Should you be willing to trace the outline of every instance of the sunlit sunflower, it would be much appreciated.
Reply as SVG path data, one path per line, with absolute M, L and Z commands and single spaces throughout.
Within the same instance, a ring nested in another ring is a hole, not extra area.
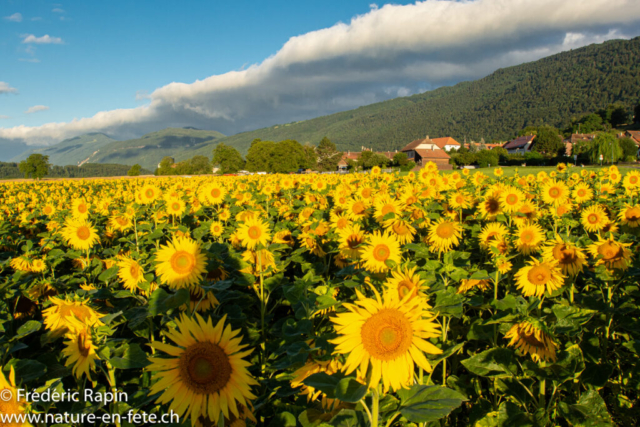
M 431 372 L 432 368 L 423 353 L 440 354 L 441 350 L 427 340 L 431 338 L 440 336 L 439 326 L 435 321 L 435 315 L 423 308 L 418 297 L 399 300 L 385 296 L 384 301 L 376 291 L 376 298 L 367 298 L 356 289 L 358 299 L 352 304 L 344 304 L 348 311 L 339 314 L 331 319 L 339 336 L 329 342 L 336 344 L 335 353 L 344 354 L 347 358 L 343 369 L 348 375 L 357 369 L 359 378 L 369 378 L 369 388 L 376 388 L 382 379 L 384 394 L 390 389 L 395 390 L 413 385 L 415 364 L 427 372 Z
M 402 209 L 400 202 L 387 196 L 383 197 L 376 198 L 374 202 L 375 214 L 376 221 L 381 224 L 385 221 L 385 217 L 390 214 L 399 215 Z
M 85 251 L 90 249 L 97 243 L 99 242 L 99 237 L 96 230 L 90 222 L 83 220 L 78 220 L 70 219 L 65 223 L 65 227 L 62 230 L 62 235 L 70 246 L 77 250 L 81 250 Z
M 123 257 L 117 264 L 119 268 L 118 275 L 122 282 L 124 287 L 132 292 L 139 288 L 138 284 L 145 281 L 144 276 L 144 270 L 136 260 L 128 257 Z
M 166 333 L 167 337 L 177 345 L 172 345 L 154 341 L 150 345 L 157 350 L 167 353 L 171 357 L 165 358 L 153 357 L 149 358 L 151 365 L 145 369 L 153 372 L 153 380 L 157 381 L 151 385 L 149 394 L 163 393 L 155 403 L 166 404 L 180 417 L 187 415 L 194 423 L 200 417 L 217 423 L 221 416 L 228 418 L 232 415 L 239 418 L 239 405 L 249 406 L 249 399 L 255 398 L 250 388 L 258 383 L 252 378 L 247 369 L 250 363 L 243 359 L 251 353 L 241 342 L 243 337 L 238 335 L 241 330 L 232 330 L 231 326 L 226 324 L 226 315 L 214 326 L 210 318 L 205 321 L 197 312 L 193 318 L 183 314 L 175 321 L 177 328 Z
M 72 373 L 79 379 L 84 375 L 90 379 L 90 371 L 95 369 L 95 360 L 99 358 L 96 352 L 97 347 L 94 345 L 90 330 L 81 322 L 76 319 L 72 319 L 71 322 L 76 324 L 75 328 L 77 332 L 71 332 L 66 334 L 67 341 L 65 343 L 65 347 L 62 351 L 62 354 L 67 357 L 65 364 L 67 367 L 72 366 Z
M 515 244 L 518 251 L 525 255 L 539 251 L 540 247 L 544 242 L 545 238 L 544 232 L 541 226 L 537 224 L 526 224 L 518 226 L 515 237 L 516 237 Z
M 430 245 L 430 250 L 434 252 L 447 252 L 454 246 L 458 245 L 462 236 L 462 227 L 460 223 L 441 218 L 429 226 L 429 231 L 428 238 Z
M 49 297 L 49 301 L 53 304 L 42 312 L 45 326 L 54 334 L 62 334 L 68 331 L 73 332 L 78 332 L 77 324 L 73 322 L 74 318 L 80 321 L 85 325 L 91 325 L 100 326 L 103 324 L 100 320 L 100 315 L 92 308 L 87 303 L 89 299 L 82 299 L 77 297 L 73 298 L 68 297 L 64 299 L 53 297 Z
M 108 222 L 109 226 L 115 230 L 120 231 L 125 231 L 133 226 L 132 220 L 127 217 L 123 215 L 115 215 L 110 217 Z
M 462 191 L 458 190 L 450 194 L 448 198 L 448 203 L 451 208 L 456 209 L 468 209 L 471 205 L 472 200 L 471 196 L 467 194 Z
M 216 183 L 212 183 L 203 187 L 200 192 L 200 199 L 204 204 L 211 205 L 218 205 L 222 203 L 227 193 L 226 189 L 222 186 Z
M 82 199 L 75 199 L 72 203 L 71 209 L 71 213 L 74 218 L 83 220 L 87 218 L 90 213 L 89 209 L 90 207 L 86 200 Z
M 2 398 L 0 398 L 0 417 L 9 416 L 13 415 L 18 416 L 24 416 L 28 411 L 30 404 L 24 401 L 24 399 L 18 400 L 18 389 L 16 383 L 14 366 L 11 366 L 9 376 L 9 382 L 5 376 L 2 369 L 0 369 L 0 390 Z M 25 420 L 25 423 L 15 422 L 5 422 L 5 419 L 0 418 L 0 426 L 15 427 L 32 427 L 32 425 Z M 4 391 L 8 389 L 8 393 Z
M 399 242 L 393 236 L 386 232 L 382 233 L 375 231 L 370 236 L 366 245 L 363 249 L 361 256 L 363 263 L 363 267 L 369 271 L 376 273 L 379 272 L 385 272 L 391 268 L 387 265 L 387 261 L 391 261 L 397 264 L 401 263 L 401 251 Z
M 636 228 L 640 226 L 640 205 L 635 205 L 625 204 L 624 208 L 621 209 L 619 213 L 618 218 L 622 224 L 631 228 Z
M 588 184 L 582 182 L 577 184 L 572 192 L 572 198 L 575 203 L 581 204 L 587 202 L 593 198 L 593 191 Z
M 193 285 L 198 284 L 206 270 L 206 256 L 201 250 L 199 243 L 187 237 L 177 237 L 159 249 L 156 255 L 156 274 L 163 282 L 174 288 L 181 288 Z
M 605 239 L 598 237 L 598 241 L 590 245 L 587 249 L 594 258 L 597 258 L 596 265 L 604 264 L 610 270 L 616 269 L 624 271 L 629 268 L 633 254 L 629 248 L 632 244 L 626 243 L 616 242 L 613 238 Z
M 544 329 L 538 321 L 528 320 L 513 325 L 505 335 L 505 339 L 510 339 L 508 346 L 514 347 L 525 354 L 530 354 L 533 360 L 538 363 L 540 360 L 551 361 L 556 361 L 556 350 L 557 346 L 551 337 Z
M 384 284 L 386 290 L 389 294 L 389 296 L 398 300 L 402 300 L 406 297 L 411 298 L 420 298 L 426 305 L 427 301 L 427 296 L 423 291 L 427 290 L 426 282 L 416 272 L 417 267 L 412 267 L 395 270 L 391 272 L 391 277 L 388 278 Z M 424 307 L 429 308 L 428 304 Z
M 224 230 L 224 225 L 219 221 L 213 221 L 211 224 L 209 229 L 212 236 L 217 237 L 221 236 L 223 234 Z
M 47 203 L 42 209 L 42 213 L 47 216 L 51 217 L 56 211 L 56 209 L 54 205 L 50 203 Z
M 500 201 L 503 211 L 508 213 L 517 212 L 520 208 L 526 199 L 524 193 L 518 189 L 513 187 L 507 187 L 500 195 Z
M 524 296 L 534 296 L 541 297 L 546 293 L 550 294 L 564 285 L 564 276 L 554 261 L 548 260 L 540 261 L 534 258 L 532 258 L 528 265 L 520 269 L 515 276 L 517 288 L 521 290 Z
M 583 271 L 583 266 L 587 264 L 585 255 L 582 250 L 576 247 L 573 243 L 563 241 L 561 237 L 556 235 L 555 240 L 549 242 L 550 244 L 543 249 L 543 258 L 556 262 L 561 269 L 563 274 L 574 276 Z
M 348 218 L 354 221 L 366 218 L 368 214 L 369 207 L 368 200 L 364 199 L 357 198 L 355 199 L 351 199 L 347 202 L 347 206 L 345 212 Z
M 485 225 L 478 237 L 480 242 L 480 247 L 485 249 L 489 248 L 493 241 L 499 241 L 503 240 L 508 234 L 508 228 L 502 223 L 495 222 Z
M 400 243 L 400 244 L 404 244 L 412 242 L 416 233 L 416 229 L 412 226 L 410 222 L 402 219 L 389 219 L 384 224 L 385 230 L 393 234 Z
M 602 230 L 609 223 L 609 219 L 605 211 L 602 206 L 598 205 L 593 205 L 584 209 L 581 214 L 581 222 L 586 231 L 592 232 L 596 232 Z
M 160 189 L 159 190 L 156 186 L 149 184 L 144 185 L 139 194 L 139 198 L 141 203 L 146 204 L 151 204 L 156 200 L 161 197 L 162 193 Z
M 542 200 L 546 203 L 550 205 L 557 206 L 566 203 L 567 200 L 570 194 L 569 189 L 565 183 L 561 181 L 549 180 L 548 182 L 542 185 L 541 190 Z
M 340 252 L 344 257 L 354 260 L 358 260 L 360 257 L 364 249 L 365 233 L 357 223 L 347 228 L 343 229 L 338 232 L 338 240 Z
M 270 234 L 269 224 L 258 218 L 249 219 L 239 226 L 238 235 L 243 245 L 249 249 L 254 249 L 259 245 L 267 246 L 271 238 L 271 232 Z
M 176 198 L 172 198 L 166 202 L 166 210 L 167 214 L 175 217 L 179 217 L 183 215 L 186 210 L 186 203 L 182 199 Z
M 485 291 L 491 289 L 491 281 L 484 279 L 480 280 L 476 279 L 462 279 L 457 291 L 458 294 L 462 294 L 467 292 L 472 289 L 476 288 L 481 291 Z

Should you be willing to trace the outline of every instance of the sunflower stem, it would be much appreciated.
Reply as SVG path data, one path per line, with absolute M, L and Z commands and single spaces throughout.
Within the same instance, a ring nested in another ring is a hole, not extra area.
M 378 387 L 372 389 L 372 393 L 371 422 L 371 426 L 374 427 L 378 427 L 379 409 L 379 398 Z
M 134 228 L 136 240 L 136 252 L 139 252 L 138 234 L 137 229 L 137 223 L 136 216 L 135 214 L 133 218 L 134 222 Z
M 115 374 L 115 370 L 113 366 L 109 362 L 105 362 L 107 369 L 107 379 L 111 389 L 111 392 L 117 397 L 117 392 Z M 112 415 L 117 414 L 119 415 L 118 408 L 118 403 L 119 402 L 115 401 L 111 403 L 111 411 Z M 113 417 L 116 427 L 120 427 L 120 421 L 119 417 Z
M 442 339 L 444 345 L 446 342 L 449 323 L 448 322 L 448 316 L 444 316 L 443 318 Z M 445 357 L 442 362 L 443 373 L 442 376 L 442 382 L 443 386 L 446 386 L 447 368 L 447 360 Z

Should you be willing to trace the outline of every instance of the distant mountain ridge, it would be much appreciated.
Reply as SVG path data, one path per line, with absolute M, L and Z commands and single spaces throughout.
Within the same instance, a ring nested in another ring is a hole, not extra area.
M 25 159 L 32 154 L 37 153 L 49 156 L 49 160 L 51 164 L 63 166 L 66 165 L 74 165 L 78 166 L 87 163 L 98 163 L 96 160 L 97 156 L 104 147 L 116 141 L 116 140 L 103 133 L 89 133 L 65 140 L 52 146 L 28 150 L 12 158 L 11 161 L 18 162 Z

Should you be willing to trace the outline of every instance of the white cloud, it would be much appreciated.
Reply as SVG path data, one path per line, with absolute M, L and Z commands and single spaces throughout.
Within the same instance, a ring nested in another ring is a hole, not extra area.
M 2 115 L 0 115 L 0 120 L 8 119 L 12 118 L 10 116 Z
M 24 17 L 20 14 L 22 13 L 15 13 L 9 16 L 3 18 L 8 21 L 17 22 L 22 22 L 23 18 Z
M 61 14 L 65 13 L 65 10 L 64 10 L 60 8 L 55 8 L 51 11 L 54 13 L 58 13 Z
M 17 88 L 11 87 L 8 83 L 1 81 L 0 82 L 0 95 L 4 94 L 8 94 L 12 93 L 17 94 L 18 92 Z
M 30 34 L 22 35 L 23 39 L 22 44 L 63 44 L 63 40 L 59 37 L 52 37 L 48 35 L 49 34 L 39 37 L 34 36 L 36 35 Z
M 137 100 L 149 99 L 147 104 L 135 108 L 104 111 L 91 117 L 33 127 L 21 126 L 0 129 L 0 138 L 22 140 L 30 144 L 45 144 L 93 131 L 102 131 L 121 138 L 129 138 L 169 126 L 191 126 L 217 130 L 229 134 L 275 124 L 301 120 L 399 96 L 404 96 L 465 80 L 482 77 L 500 68 L 534 60 L 562 51 L 613 38 L 625 38 L 639 34 L 640 12 L 636 0 L 582 0 L 578 3 L 561 0 L 492 0 L 458 1 L 429 0 L 408 5 L 385 5 L 354 17 L 351 21 L 290 38 L 278 52 L 258 64 L 189 83 L 174 82 L 154 90 L 147 96 L 139 91 Z
M 25 114 L 30 114 L 43 111 L 46 111 L 50 109 L 48 106 L 40 105 L 36 105 L 29 108 L 25 111 Z

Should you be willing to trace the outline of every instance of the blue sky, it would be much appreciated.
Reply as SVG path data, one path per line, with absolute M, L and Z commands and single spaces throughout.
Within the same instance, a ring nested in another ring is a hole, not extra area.
M 54 2 L 34 0 L 3 0 L 0 4 L 0 17 L 5 18 L 17 13 L 22 15 L 22 21 L 0 19 L 0 79 L 19 89 L 19 96 L 0 98 L 0 116 L 12 117 L 0 121 L 0 128 L 22 125 L 34 126 L 49 122 L 91 116 L 100 111 L 135 107 L 141 103 L 135 99 L 136 91 L 151 91 L 170 82 L 190 82 L 260 62 L 277 51 L 290 37 L 349 20 L 355 15 L 368 12 L 370 1 L 328 1 L 319 2 L 279 1 L 80 1 Z M 60 37 L 64 44 L 22 44 L 25 35 Z M 45 105 L 51 109 L 26 115 L 25 110 L 36 105 Z M 36 51 L 31 55 L 26 49 L 30 47 Z M 27 62 L 23 60 L 37 60 L 41 62 Z
M 0 139 L 36 145 L 49 144 L 87 132 L 102 131 L 122 140 L 169 126 L 194 126 L 230 134 L 276 124 L 302 120 L 485 76 L 497 69 L 534 60 L 569 49 L 616 38 L 630 38 L 640 35 L 640 0 L 497 0 L 398 2 L 392 4 L 327 0 L 321 2 L 279 1 L 71 1 L 59 3 L 37 0 L 3 0 L 0 4 Z

